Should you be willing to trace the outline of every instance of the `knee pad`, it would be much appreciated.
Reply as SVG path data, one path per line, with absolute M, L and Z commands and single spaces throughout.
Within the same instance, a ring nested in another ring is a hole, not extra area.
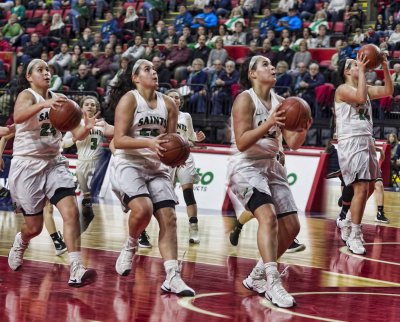
M 273 201 L 271 196 L 262 192 L 261 192 L 255 188 L 253 188 L 253 194 L 250 199 L 247 205 L 252 214 L 254 214 L 257 208 L 265 204 L 273 204 Z
M 191 188 L 183 190 L 183 194 L 185 202 L 187 206 L 196 204 L 196 201 L 194 195 L 193 189 L 189 189 Z
M 343 202 L 351 203 L 349 202 L 351 202 L 354 195 L 354 191 L 352 186 L 351 185 L 349 186 L 345 186 L 342 192 L 342 198 Z

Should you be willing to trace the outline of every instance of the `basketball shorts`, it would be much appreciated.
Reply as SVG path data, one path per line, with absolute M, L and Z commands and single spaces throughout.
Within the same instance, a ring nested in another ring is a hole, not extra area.
M 368 136 L 358 136 L 351 138 L 338 141 L 338 154 L 341 173 L 346 186 L 358 181 L 372 181 L 379 177 L 379 167 L 377 159 L 375 146 L 373 138 Z
M 94 158 L 96 159 L 88 160 L 77 160 L 76 167 L 76 175 L 80 188 L 80 189 L 83 194 L 88 193 L 90 193 L 90 183 L 92 178 L 94 174 L 95 169 L 97 165 L 99 158 Z
M 194 159 L 191 153 L 189 156 L 184 166 L 180 167 L 171 168 L 171 180 L 172 178 L 174 185 L 178 180 L 180 185 L 188 184 L 190 183 L 197 184 L 200 180 L 200 178 L 198 174 L 195 169 L 195 166 Z
M 145 195 L 149 195 L 153 204 L 163 201 L 172 200 L 177 204 L 178 203 L 178 199 L 175 193 L 167 167 L 160 162 L 158 167 L 153 167 L 154 163 L 150 166 L 145 162 L 130 160 L 116 155 L 110 162 L 112 162 L 110 168 L 110 178 L 113 190 L 119 199 L 123 204 L 124 194 L 131 198 L 136 196 Z M 126 207 L 127 205 L 122 204 Z
M 286 169 L 274 158 L 270 159 L 254 160 L 243 162 L 236 162 L 236 165 L 232 169 L 230 181 L 232 191 L 244 207 L 249 210 L 247 206 L 248 203 L 253 194 L 253 188 L 272 197 L 274 207 L 277 215 L 293 212 L 297 212 L 297 208 L 287 180 Z
M 9 186 L 12 199 L 15 204 L 17 213 L 23 211 L 27 214 L 31 215 L 41 213 L 44 207 L 47 199 L 51 199 L 54 195 L 56 190 L 60 188 L 75 188 L 75 186 L 72 174 L 68 170 L 68 160 L 61 156 L 49 160 L 30 158 L 21 158 L 15 157 L 12 159 L 9 177 Z

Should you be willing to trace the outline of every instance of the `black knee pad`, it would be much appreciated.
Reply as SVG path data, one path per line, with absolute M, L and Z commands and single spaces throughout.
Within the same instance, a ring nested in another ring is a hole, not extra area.
M 185 202 L 187 206 L 196 204 L 196 201 L 194 195 L 193 189 L 188 188 L 188 189 L 183 190 L 183 194 Z
M 354 191 L 352 186 L 350 185 L 344 187 L 342 193 L 342 198 L 343 202 L 351 203 L 349 202 L 351 202 L 354 195 Z
M 56 190 L 54 194 L 50 199 L 50 201 L 52 205 L 56 205 L 59 201 L 65 197 L 70 196 L 76 197 L 75 196 L 75 188 L 71 188 L 61 187 Z
M 253 188 L 253 194 L 250 199 L 247 205 L 249 210 L 254 214 L 257 208 L 265 204 L 273 204 L 273 201 L 271 196 L 257 190 L 258 189 Z

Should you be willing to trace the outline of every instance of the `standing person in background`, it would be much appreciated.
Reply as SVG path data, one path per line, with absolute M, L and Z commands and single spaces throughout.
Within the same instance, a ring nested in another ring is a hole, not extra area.
M 81 257 L 80 244 L 79 214 L 75 194 L 75 185 L 71 175 L 65 167 L 65 160 L 60 154 L 61 132 L 55 129 L 49 120 L 49 111 L 62 105 L 66 100 L 65 96 L 58 95 L 48 90 L 51 77 L 47 63 L 40 59 L 34 59 L 28 65 L 18 81 L 20 85 L 14 111 L 14 120 L 17 125 L 10 171 L 10 191 L 17 210 L 21 211 L 24 215 L 24 222 L 20 231 L 16 236 L 8 257 L 8 264 L 12 270 L 18 270 L 23 262 L 23 255 L 29 244 L 30 240 L 41 233 L 43 226 L 43 209 L 47 199 L 58 208 L 64 221 L 64 235 L 69 254 L 70 270 L 69 286 L 76 287 L 83 286 L 88 280 L 90 273 L 83 265 Z M 89 118 L 85 116 L 85 126 L 80 125 L 71 132 L 78 139 L 83 140 L 95 124 L 95 117 Z
M 197 205 L 194 195 L 193 189 L 193 185 L 199 182 L 200 178 L 197 172 L 196 172 L 194 160 L 191 153 L 186 161 L 184 166 L 173 168 L 171 168 L 171 178 L 175 186 L 177 180 L 179 181 L 182 189 L 184 198 L 187 208 L 187 214 L 189 218 L 189 242 L 195 244 L 200 243 L 198 228 Z M 197 142 L 202 142 L 206 137 L 202 131 L 196 132 L 194 131 L 193 126 L 192 119 L 189 113 L 186 113 L 179 111 L 177 126 L 177 133 L 189 141 L 190 145 L 193 146 Z M 166 95 L 172 98 L 180 110 L 184 103 L 183 97 L 179 94 L 177 90 L 173 89 L 166 92 Z
M 78 140 L 74 137 L 72 132 L 67 132 L 63 138 L 62 147 L 66 148 L 70 147 L 74 144 L 76 144 L 78 158 L 76 166 L 76 175 L 83 198 L 82 203 L 81 234 L 85 231 L 94 217 L 92 206 L 90 183 L 101 155 L 101 144 L 105 137 L 112 137 L 114 133 L 114 127 L 103 120 L 95 125 L 90 131 L 88 136 L 83 140 Z M 100 110 L 100 104 L 96 97 L 92 96 L 84 96 L 81 100 L 80 104 L 83 114 L 91 118 Z M 84 124 L 84 119 L 82 119 L 81 124 Z
M 122 249 L 115 266 L 117 273 L 126 277 L 131 271 L 135 253 L 137 249 L 139 236 L 149 223 L 153 214 L 158 222 L 160 230 L 158 246 L 163 259 L 166 273 L 166 279 L 160 288 L 164 291 L 174 293 L 181 296 L 194 296 L 195 292 L 181 278 L 181 269 L 177 259 L 177 240 L 175 207 L 177 200 L 170 178 L 168 167 L 159 160 L 165 150 L 161 144 L 168 141 L 162 138 L 164 133 L 176 133 L 178 110 L 173 100 L 157 91 L 158 82 L 157 74 L 152 63 L 146 60 L 140 59 L 134 65 L 131 74 L 131 82 L 127 82 L 126 77 L 119 79 L 122 81 L 111 96 L 111 105 L 116 106 L 115 115 L 115 123 L 114 143 L 116 150 L 110 176 L 113 189 L 126 209 L 130 209 L 129 220 L 129 235 Z M 137 89 L 132 91 L 132 82 Z

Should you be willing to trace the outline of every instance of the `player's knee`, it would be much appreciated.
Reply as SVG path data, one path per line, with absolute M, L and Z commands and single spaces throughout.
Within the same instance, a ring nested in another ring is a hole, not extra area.
M 377 180 L 375 183 L 375 190 L 383 190 L 383 182 L 381 180 Z
M 188 206 L 196 204 L 196 201 L 194 196 L 194 192 L 192 188 L 188 188 L 188 189 L 183 190 L 183 194 L 186 205 Z
M 354 190 L 352 186 L 345 186 L 342 192 L 342 201 L 347 203 L 351 203 L 352 199 L 354 195 Z
M 42 232 L 43 226 L 43 221 L 40 222 L 32 223 L 28 226 L 29 225 L 26 225 L 26 229 L 24 233 L 27 235 L 29 235 L 29 238 L 32 238 L 37 236 Z
M 250 199 L 247 205 L 249 210 L 254 214 L 257 209 L 261 206 L 265 205 L 266 204 L 273 204 L 273 201 L 271 196 L 258 190 L 254 188 L 253 189 L 253 194 Z M 276 217 L 275 214 L 274 217 Z

